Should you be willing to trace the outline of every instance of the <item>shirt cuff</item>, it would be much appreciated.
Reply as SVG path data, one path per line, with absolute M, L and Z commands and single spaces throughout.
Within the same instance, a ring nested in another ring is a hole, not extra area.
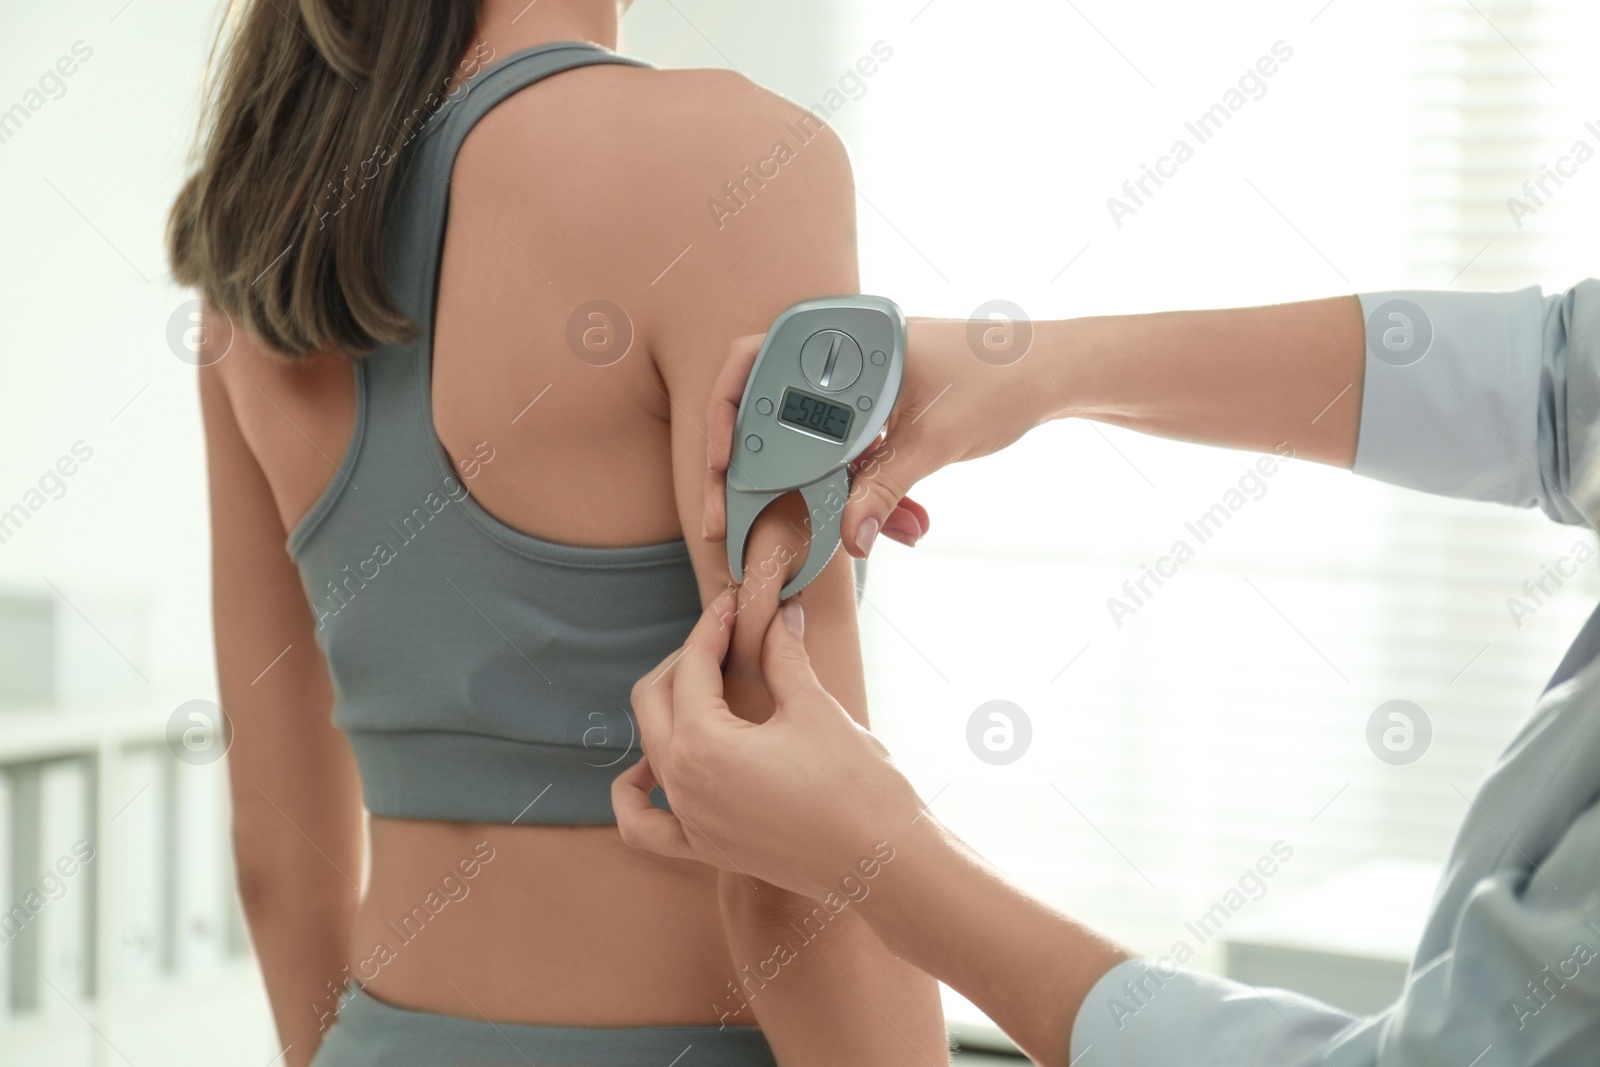
M 1072 1031 L 1070 1067 L 1170 1067 L 1176 1063 L 1196 1067 L 1327 1067 L 1365 1060 L 1337 1036 L 1351 1028 L 1353 1017 L 1314 1000 L 1282 990 L 1264 989 L 1214 976 L 1181 970 L 1166 956 L 1160 960 L 1132 959 L 1117 965 L 1096 983 L 1080 1008 Z M 1346 1055 L 1330 1061 L 1325 1053 L 1337 1045 L 1346 1045 Z
M 1366 335 L 1365 381 L 1354 473 L 1435 494 L 1529 507 L 1542 501 L 1538 446 L 1538 395 L 1543 343 L 1543 300 L 1537 286 L 1515 292 L 1486 294 L 1427 291 L 1392 291 L 1359 295 Z

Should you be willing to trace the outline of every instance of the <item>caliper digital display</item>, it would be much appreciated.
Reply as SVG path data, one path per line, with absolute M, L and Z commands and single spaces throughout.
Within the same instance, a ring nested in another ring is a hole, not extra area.
M 842 442 L 846 439 L 852 419 L 852 409 L 792 388 L 785 391 L 779 419 L 794 427 L 822 434 L 836 441 Z

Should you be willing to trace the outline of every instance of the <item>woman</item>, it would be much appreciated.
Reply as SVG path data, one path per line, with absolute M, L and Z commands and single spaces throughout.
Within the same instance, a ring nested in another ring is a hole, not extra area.
M 237 5 L 209 106 L 199 166 L 174 205 L 169 230 L 174 276 L 207 298 L 200 387 L 210 468 L 216 640 L 223 701 L 234 730 L 230 769 L 239 886 L 288 1063 L 760 1064 L 946 1062 L 935 983 L 890 954 L 852 912 L 831 917 L 824 936 L 796 938 L 811 904 L 743 876 L 632 853 L 617 838 L 608 783 L 638 755 L 626 702 L 632 680 L 679 642 L 728 577 L 725 555 L 698 535 L 705 488 L 700 420 L 730 337 L 764 325 L 799 297 L 857 289 L 852 182 L 840 142 L 810 116 L 727 71 L 658 71 L 616 55 L 617 0 L 411 0 L 385 4 L 268 2 Z M 832 692 L 865 717 L 851 570 L 843 555 L 804 593 L 813 622 L 809 648 Z M 799 512 L 763 522 L 751 549 L 782 561 L 805 557 Z M 755 719 L 771 712 L 749 640 L 735 651 L 734 705 Z M 752 635 L 776 611 L 777 580 L 746 593 Z M 744 191 L 735 218 L 705 210 L 732 182 Z M 781 177 L 751 172 L 780 144 L 786 155 Z M 372 816 L 363 863 L 362 801 Z

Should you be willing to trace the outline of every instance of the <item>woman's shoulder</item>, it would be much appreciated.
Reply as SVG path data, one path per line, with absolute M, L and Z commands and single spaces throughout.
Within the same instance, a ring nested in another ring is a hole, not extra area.
M 552 117 L 563 115 L 575 120 L 604 120 L 618 127 L 650 127 L 670 119 L 680 135 L 732 138 L 775 120 L 781 123 L 810 114 L 806 109 L 735 70 L 720 68 L 677 68 L 596 63 L 541 82 L 533 93 L 522 93 L 516 98 L 534 109 L 544 108 Z M 820 117 L 812 116 L 813 125 L 821 125 Z
M 572 70 L 510 97 L 479 121 L 458 155 L 452 184 L 471 205 L 467 216 L 493 220 L 490 245 L 507 242 L 537 265 L 549 284 L 547 304 L 562 314 L 600 299 L 623 310 L 668 379 L 679 364 L 716 369 L 733 337 L 761 329 L 796 298 L 855 289 L 855 187 L 843 143 L 820 117 L 733 71 L 603 65 Z M 659 396 L 653 377 L 637 383 L 645 397 Z
M 821 133 L 834 143 L 839 143 L 820 116 L 736 71 L 722 68 L 633 68 L 641 85 L 648 85 L 651 92 L 635 101 L 641 118 L 671 117 L 679 121 L 687 130 L 710 139 L 738 139 L 745 136 L 778 132 L 791 123 L 805 123 L 813 135 Z
M 657 219 L 689 202 L 715 226 L 719 215 L 706 201 L 720 200 L 734 214 L 780 177 L 794 184 L 849 185 L 850 165 L 842 141 L 820 116 L 735 71 L 715 68 L 681 69 L 603 65 L 574 70 L 511 98 L 482 120 L 470 139 L 462 154 L 469 155 L 475 141 L 496 143 L 503 160 L 555 197 L 604 205 L 613 217 L 636 215 Z

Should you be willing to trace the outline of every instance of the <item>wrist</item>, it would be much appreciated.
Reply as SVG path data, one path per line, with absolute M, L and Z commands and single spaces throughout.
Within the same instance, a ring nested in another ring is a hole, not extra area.
M 1025 388 L 1018 398 L 1036 418 L 1036 425 L 1069 417 L 1096 418 L 1101 399 L 1094 393 L 1095 371 L 1104 364 L 1101 354 L 1105 346 L 1106 324 L 1112 320 L 1101 318 L 1076 318 L 1035 323 L 1034 351 L 1022 363 L 1030 364 Z
M 961 862 L 959 852 L 950 834 L 926 810 L 917 810 L 891 827 L 880 827 L 872 848 L 881 866 L 871 894 L 861 903 L 860 913 L 890 948 L 900 955 L 907 955 L 911 948 L 903 942 L 902 927 L 931 902 L 926 891 L 947 881 L 952 868 Z
M 866 903 L 879 897 L 878 885 L 888 883 L 885 873 L 908 866 L 905 861 L 911 841 L 905 831 L 922 810 L 922 803 L 909 783 L 893 770 L 893 780 L 855 793 L 851 812 L 835 811 L 832 818 L 822 815 L 820 824 L 834 827 L 824 832 L 827 860 L 809 863 L 809 883 L 800 889 L 805 895 L 821 901 L 829 894 L 847 896 L 868 922 Z M 821 857 L 824 850 L 818 847 L 812 854 Z M 921 853 L 920 842 L 912 851 Z M 932 816 L 920 820 L 925 825 Z
M 1081 359 L 1080 347 L 1086 339 L 1081 324 L 1092 320 L 1011 323 L 1009 330 L 999 318 L 989 323 L 982 320 L 913 318 L 907 323 L 907 350 L 930 384 L 936 379 L 989 398 L 989 408 L 1019 434 L 1047 422 L 1073 414 L 1074 365 Z M 1023 426 L 1016 426 L 1019 413 Z

